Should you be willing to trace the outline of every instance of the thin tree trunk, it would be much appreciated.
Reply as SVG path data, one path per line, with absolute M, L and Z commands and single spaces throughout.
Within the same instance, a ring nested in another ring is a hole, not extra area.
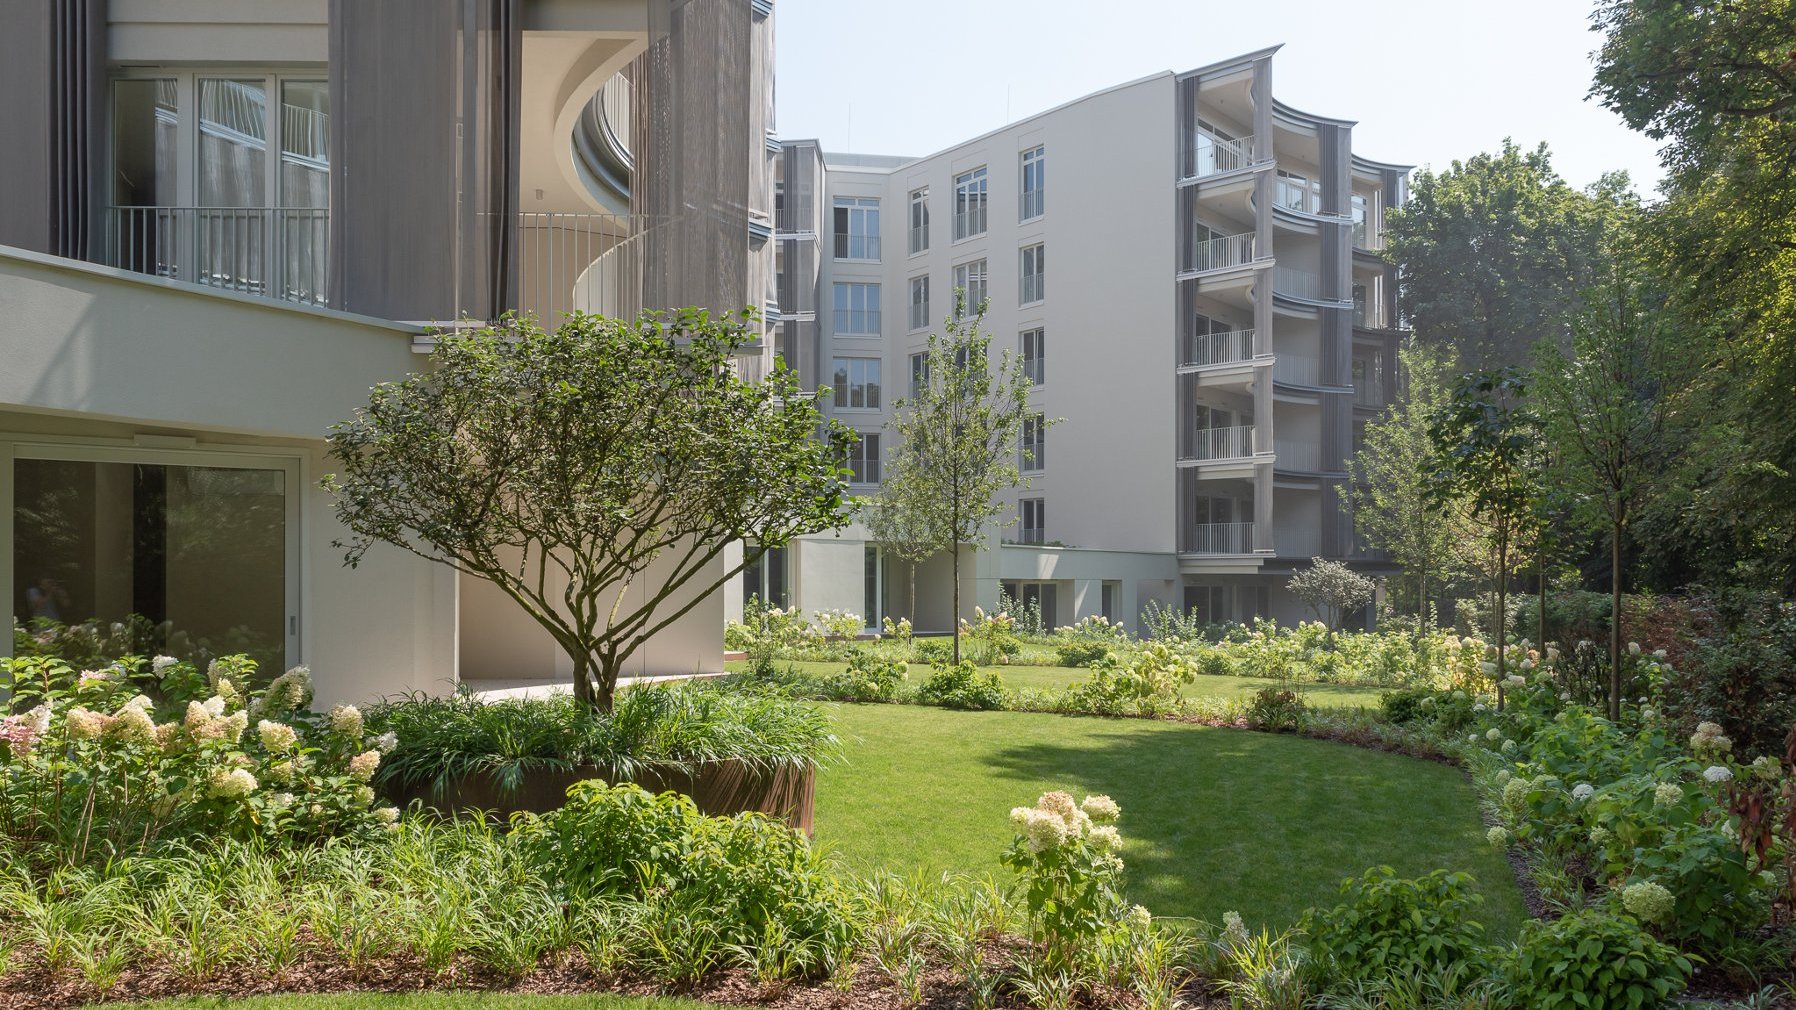
M 1608 695 L 1608 714 L 1611 721 L 1619 721 L 1621 688 L 1622 594 L 1621 549 L 1622 526 L 1617 522 L 1612 526 L 1611 575 L 1611 630 L 1610 637 L 1611 659 L 1610 681 Z
M 951 620 L 953 628 L 953 662 L 957 667 L 961 661 L 961 643 L 959 610 L 960 594 L 959 576 L 960 562 L 958 543 L 951 545 L 952 557 L 952 609 Z
M 1544 644 L 1547 639 L 1547 618 L 1548 584 L 1544 549 L 1542 549 L 1537 563 L 1538 603 L 1536 646 L 1544 650 Z
M 914 628 L 917 621 L 916 602 L 916 576 L 917 562 L 908 560 L 909 606 L 909 617 Z
M 1503 711 L 1505 704 L 1505 687 L 1502 679 L 1506 676 L 1506 639 L 1505 641 L 1508 543 L 1506 536 L 1499 539 L 1497 591 L 1497 603 L 1494 621 L 1496 631 L 1497 649 L 1497 690 L 1498 710 Z

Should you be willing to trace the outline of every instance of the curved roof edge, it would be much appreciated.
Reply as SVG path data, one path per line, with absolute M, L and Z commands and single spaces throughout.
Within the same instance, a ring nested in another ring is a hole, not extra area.
M 1213 74 L 1222 71 L 1232 70 L 1273 55 L 1283 47 L 1284 43 L 1277 43 L 1257 50 L 1231 57 L 1176 74 L 1178 79 L 1185 79 Z
M 1332 117 L 1328 117 L 1302 111 L 1274 97 L 1273 104 L 1274 117 L 1280 117 L 1297 122 L 1303 125 L 1317 126 L 1328 125 L 1346 127 L 1352 127 L 1358 121 Z
M 1354 154 L 1352 158 L 1352 168 L 1374 172 L 1385 171 L 1398 171 L 1406 174 L 1417 167 L 1412 164 L 1385 162 Z

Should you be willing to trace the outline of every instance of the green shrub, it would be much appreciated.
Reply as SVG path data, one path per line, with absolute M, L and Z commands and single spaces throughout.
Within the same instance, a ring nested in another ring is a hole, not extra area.
M 854 933 L 846 895 L 803 833 L 757 813 L 708 818 L 685 796 L 670 792 L 656 796 L 631 783 L 613 787 L 590 779 L 570 788 L 565 806 L 547 815 L 523 817 L 516 831 L 530 861 L 576 907 L 615 898 L 653 901 L 663 922 L 680 923 L 714 937 L 718 950 L 761 948 L 771 942 L 785 947 L 795 968 L 811 971 L 850 948 Z
M 1130 914 L 1121 894 L 1122 859 L 1117 854 L 1123 841 L 1112 823 L 1121 815 L 1118 806 L 1106 796 L 1089 796 L 1077 806 L 1069 793 L 1054 791 L 1042 795 L 1035 806 L 1013 808 L 1010 817 L 1015 836 L 1001 860 L 1021 874 L 1034 939 L 1046 948 L 1051 965 L 1069 967 L 1132 914 L 1137 919 L 1147 918 L 1145 910 Z M 1149 923 L 1137 923 L 1144 932 Z
M 1057 665 L 1065 667 L 1083 667 L 1100 659 L 1111 651 L 1113 644 L 1105 641 L 1088 639 L 1075 639 L 1059 643 L 1055 648 Z
M 981 710 L 1000 710 L 1007 707 L 1010 697 L 996 671 L 981 673 L 971 660 L 963 660 L 958 666 L 937 664 L 932 674 L 918 692 L 918 700 L 923 703 L 958 709 Z
M 1432 698 L 1435 693 L 1429 688 L 1409 688 L 1383 692 L 1380 696 L 1380 708 L 1386 718 L 1393 723 L 1406 724 L 1423 719 L 1428 713 L 1423 710 L 1422 703 L 1425 699 Z
M 820 685 L 823 695 L 834 700 L 857 702 L 892 702 L 898 699 L 907 679 L 908 665 L 902 661 L 887 659 L 865 652 L 858 652 L 852 657 L 843 671 L 823 678 Z
M 1435 972 L 1450 965 L 1479 962 L 1482 927 L 1470 918 L 1481 902 L 1481 897 L 1471 892 L 1474 883 L 1470 875 L 1439 870 L 1418 879 L 1398 879 L 1390 867 L 1376 867 L 1343 882 L 1340 893 L 1345 903 L 1326 910 L 1310 909 L 1299 928 L 1309 936 L 1310 951 L 1331 984 L 1369 981 L 1401 975 L 1420 975 Z
M 1307 704 L 1296 690 L 1278 687 L 1266 687 L 1255 692 L 1246 709 L 1245 718 L 1251 728 L 1273 732 L 1295 732 L 1301 730 L 1307 722 L 1308 714 Z
M 1091 677 L 1073 686 L 1064 694 L 1061 711 L 1113 715 L 1159 715 L 1176 710 L 1181 702 L 1180 688 L 1193 682 L 1196 666 L 1165 641 L 1152 641 L 1126 662 L 1110 652 L 1091 664 Z
M 952 639 L 938 637 L 932 638 L 915 639 L 910 649 L 915 662 L 933 665 L 952 661 Z
M 1526 923 L 1517 946 L 1509 953 L 1502 970 L 1517 1010 L 1592 1010 L 1598 1008 L 1641 1010 L 1667 1005 L 1684 986 L 1692 970 L 1691 961 L 1643 931 L 1633 919 L 1587 908 L 1554 921 Z

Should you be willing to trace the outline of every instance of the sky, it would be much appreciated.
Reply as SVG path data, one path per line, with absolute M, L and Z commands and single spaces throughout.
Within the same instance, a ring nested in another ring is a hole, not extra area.
M 1452 161 L 1499 148 L 1505 136 L 1528 148 L 1545 140 L 1559 174 L 1580 187 L 1611 170 L 1626 169 L 1644 196 L 1661 180 L 1656 141 L 1629 130 L 1616 115 L 1586 97 L 1599 36 L 1588 29 L 1589 0 L 1113 0 L 1074 3 L 1063 0 L 779 0 L 776 10 L 777 122 L 781 137 L 821 139 L 825 150 L 922 156 L 1103 88 L 1166 70 L 1182 71 L 1283 42 L 1273 64 L 1273 91 L 1282 102 L 1307 112 L 1354 121 L 1353 150 L 1376 160 L 1446 169 Z

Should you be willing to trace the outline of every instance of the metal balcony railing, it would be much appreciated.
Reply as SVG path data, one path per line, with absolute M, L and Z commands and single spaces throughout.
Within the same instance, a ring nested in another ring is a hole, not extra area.
M 1185 458 L 1198 461 L 1232 459 L 1249 457 L 1255 454 L 1254 426 L 1250 425 L 1196 429 L 1191 432 L 1186 448 Z
M 652 229 L 665 223 L 655 219 L 591 213 L 525 212 L 518 215 L 519 282 L 520 310 L 535 313 L 546 328 L 557 325 L 562 315 L 577 310 L 633 319 L 643 308 L 644 271 L 648 263 L 646 246 Z
M 1290 385 L 1315 387 L 1320 385 L 1320 363 L 1318 358 L 1289 352 L 1277 352 L 1273 365 L 1274 381 Z
M 330 210 L 318 208 L 237 208 L 128 206 L 109 208 L 101 253 L 107 266 L 280 300 L 315 305 L 327 304 L 329 295 Z
M 1290 297 L 1312 301 L 1323 300 L 1321 277 L 1314 273 L 1296 268 L 1281 265 L 1274 267 L 1273 283 L 1275 292 Z
M 1245 554 L 1253 552 L 1253 539 L 1254 523 L 1250 522 L 1199 524 L 1191 527 L 1184 553 L 1207 554 Z
M 1244 168 L 1256 163 L 1257 143 L 1253 135 L 1232 139 L 1224 139 L 1202 129 L 1192 132 L 1184 173 L 1184 178 L 1198 178 Z
M 1043 215 L 1045 211 L 1045 190 L 1036 189 L 1021 192 L 1019 202 L 1019 221 L 1027 221 Z
M 1238 234 L 1196 240 L 1192 245 L 1190 271 L 1201 272 L 1231 268 L 1252 262 L 1255 257 L 1256 235 L 1253 231 Z
M 1287 471 L 1311 473 L 1320 471 L 1320 447 L 1316 443 L 1297 440 L 1275 439 L 1276 468 Z
M 1384 406 L 1386 402 L 1383 386 L 1382 376 L 1376 372 L 1369 372 L 1354 379 L 1354 402 L 1356 406 L 1377 407 Z
M 1233 363 L 1251 360 L 1255 355 L 1254 347 L 1256 331 L 1252 328 L 1218 333 L 1192 334 L 1187 336 L 1184 352 L 1181 356 L 1181 366 L 1203 366 Z
M 1020 275 L 1019 298 L 1021 304 L 1026 304 L 1041 301 L 1045 298 L 1045 274 L 1039 273 Z

